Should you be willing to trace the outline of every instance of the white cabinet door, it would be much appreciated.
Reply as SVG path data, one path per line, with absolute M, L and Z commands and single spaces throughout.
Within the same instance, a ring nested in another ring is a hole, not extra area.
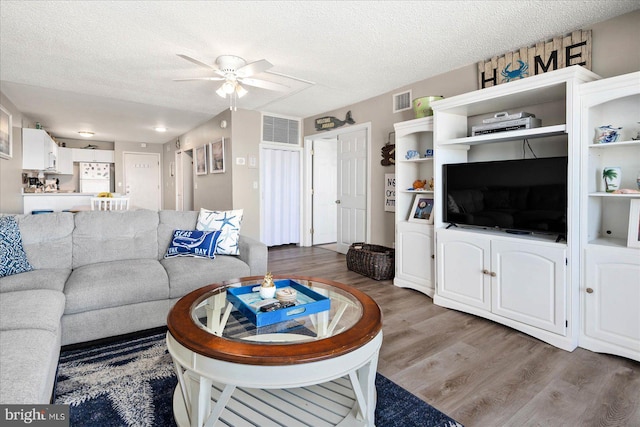
M 23 163 L 22 168 L 29 170 L 45 170 L 45 148 L 43 135 L 44 131 L 36 129 L 24 128 L 22 129 L 23 149 Z
M 433 226 L 405 222 L 397 224 L 396 249 L 396 269 L 394 283 L 396 286 L 412 288 L 432 296 L 434 292 L 433 269 L 434 262 L 433 257 Z
M 115 163 L 115 157 L 114 150 L 107 150 L 85 149 L 81 149 L 73 148 L 72 153 L 73 162 L 90 162 L 111 163 Z
M 57 170 L 58 174 L 68 174 L 73 175 L 73 168 L 72 149 L 68 148 L 60 147 L 58 148 L 57 165 Z
M 480 235 L 450 230 L 439 230 L 437 236 L 437 247 L 436 262 L 437 282 L 438 292 L 440 296 L 472 306 L 484 309 L 488 311 L 491 309 L 490 286 L 490 275 L 485 273 L 490 265 L 490 239 Z
M 492 313 L 562 335 L 566 335 L 566 297 L 565 292 L 566 276 L 565 265 L 566 247 L 538 244 L 528 241 L 496 240 L 492 241 L 491 275 L 492 279 Z
M 590 349 L 634 358 L 640 361 L 640 254 L 638 250 L 632 249 L 624 249 L 614 250 L 593 246 L 586 249 L 586 266 L 585 285 L 582 289 L 584 305 L 584 335 L 601 342 L 585 346 L 582 341 L 579 345 Z

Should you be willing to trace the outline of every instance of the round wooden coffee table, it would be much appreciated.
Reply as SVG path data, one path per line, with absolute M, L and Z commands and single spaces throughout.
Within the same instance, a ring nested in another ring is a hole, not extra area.
M 330 309 L 265 326 L 257 327 L 227 300 L 227 289 L 259 285 L 264 277 L 256 276 L 207 286 L 192 292 L 179 300 L 168 314 L 167 346 L 175 365 L 178 381 L 174 397 L 174 415 L 179 426 L 214 425 L 219 420 L 230 425 L 357 425 L 374 426 L 375 397 L 375 379 L 379 350 L 382 342 L 381 311 L 375 301 L 361 291 L 337 282 L 320 278 L 300 276 L 274 276 L 276 284 L 292 281 L 329 299 Z

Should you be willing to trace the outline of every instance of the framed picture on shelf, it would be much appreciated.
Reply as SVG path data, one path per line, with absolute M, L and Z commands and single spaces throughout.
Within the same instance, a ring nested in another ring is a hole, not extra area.
M 409 215 L 408 222 L 419 222 L 428 224 L 433 222 L 432 218 L 433 204 L 433 198 L 424 197 L 417 194 L 414 198 L 413 204 Z
M 210 163 L 210 173 L 225 173 L 224 148 L 224 138 L 219 139 L 219 140 L 209 143 Z
M 12 159 L 12 150 L 13 146 L 12 141 L 12 117 L 10 113 L 4 108 L 0 105 L 0 158 Z
M 640 248 L 640 199 L 631 199 L 630 202 L 630 211 L 629 224 L 627 244 L 628 247 Z
M 207 166 L 206 145 L 204 145 L 195 148 L 196 166 L 196 175 L 203 175 L 207 174 Z

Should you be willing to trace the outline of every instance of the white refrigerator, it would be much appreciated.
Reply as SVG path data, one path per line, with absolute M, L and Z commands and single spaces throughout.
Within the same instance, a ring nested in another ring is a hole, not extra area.
M 92 163 L 79 163 L 80 175 L 79 179 L 80 193 L 90 193 L 111 192 L 111 178 L 110 163 Z

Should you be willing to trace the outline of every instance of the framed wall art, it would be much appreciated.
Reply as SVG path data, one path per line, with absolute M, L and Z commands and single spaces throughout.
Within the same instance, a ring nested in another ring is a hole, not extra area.
M 207 174 L 207 166 L 206 145 L 204 145 L 195 148 L 196 166 L 196 175 L 203 175 Z
M 0 158 L 11 159 L 13 154 L 12 127 L 12 115 L 4 107 L 0 106 Z
M 225 173 L 224 144 L 224 138 L 209 143 L 210 163 L 210 173 Z
M 630 202 L 630 212 L 628 233 L 627 246 L 629 247 L 640 248 L 640 199 L 631 199 Z
M 430 223 L 432 220 L 433 202 L 433 198 L 424 197 L 417 195 L 414 198 L 412 208 L 408 220 L 410 222 L 415 222 Z

